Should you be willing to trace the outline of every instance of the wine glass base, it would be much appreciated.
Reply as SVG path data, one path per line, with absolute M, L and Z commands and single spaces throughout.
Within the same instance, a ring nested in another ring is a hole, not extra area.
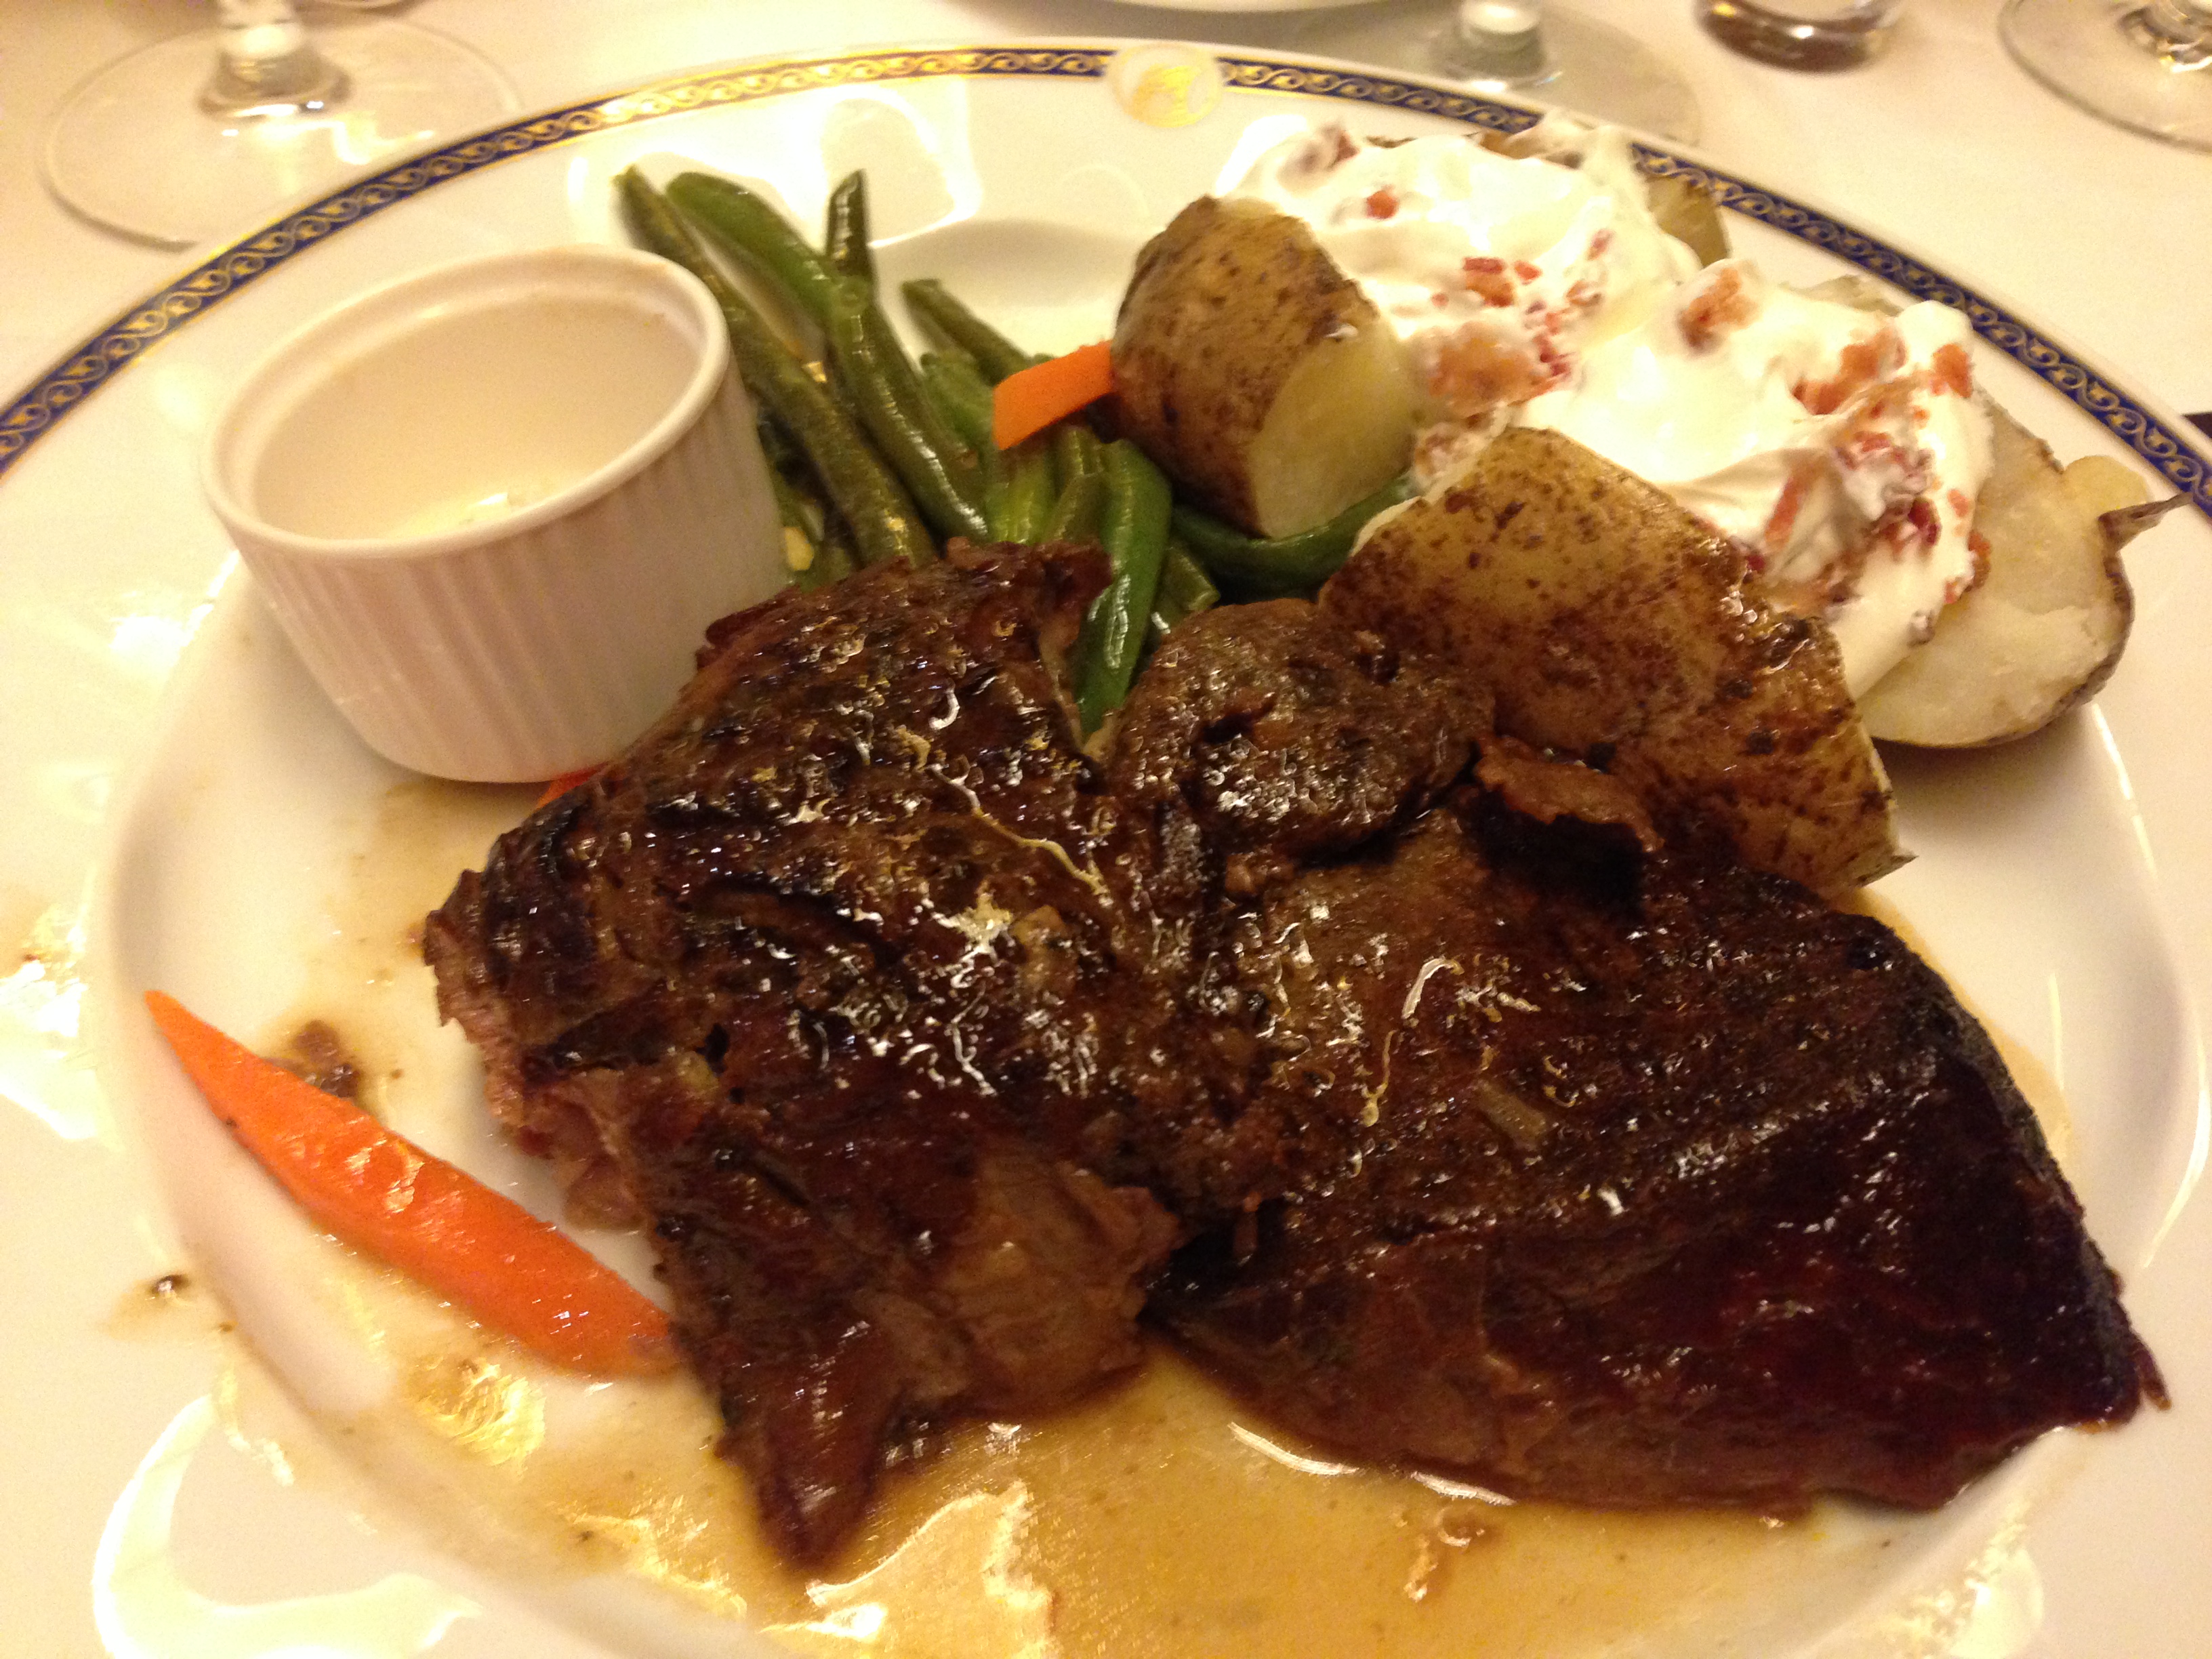
M 207 30 L 155 43 L 102 68 L 73 93 L 46 135 L 42 165 L 47 187 L 66 208 L 102 228 L 167 248 L 193 246 L 299 199 L 328 190 L 392 155 L 497 122 L 519 110 L 519 100 L 501 70 L 462 43 L 414 25 L 383 18 L 319 21 L 311 35 L 315 46 L 344 76 L 344 94 L 329 103 L 261 113 L 221 115 L 203 109 L 198 97 L 220 61 L 216 31 Z
M 1637 39 L 1599 21 L 1557 4 L 1544 5 L 1541 23 L 1547 63 L 1534 76 L 1455 76 L 1456 0 L 1423 0 L 1416 3 L 1389 3 L 1363 9 L 1364 15 L 1318 14 L 1297 26 L 1296 44 L 1306 50 L 1454 79 L 1474 91 L 1562 107 L 1601 120 L 1686 143 L 1695 143 L 1702 129 L 1695 98 L 1680 76 Z
M 2088 112 L 2116 125 L 2186 148 L 2212 151 L 2212 63 L 2201 50 L 2163 52 L 2143 33 L 2142 5 L 2124 0 L 2012 0 L 2001 17 L 2000 33 L 2014 59 L 2042 84 Z
M 1894 7 L 1862 6 L 1827 21 L 1809 21 L 1757 3 L 1757 0 L 1706 0 L 1699 8 L 1699 19 L 1706 31 L 1732 50 L 1760 62 L 1787 69 L 1821 72 L 1852 69 L 1870 62 L 1882 52 L 1895 24 Z

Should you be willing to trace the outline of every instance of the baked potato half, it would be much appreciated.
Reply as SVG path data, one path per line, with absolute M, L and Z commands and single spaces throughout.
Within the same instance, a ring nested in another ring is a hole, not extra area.
M 1255 201 L 1203 198 L 1187 206 L 1140 253 L 1120 309 L 1113 344 L 1115 423 L 1203 505 L 1254 535 L 1290 535 L 1328 520 L 1404 471 L 1412 449 L 1417 392 L 1391 329 L 1358 286 L 1343 275 L 1301 222 Z
M 2145 504 L 2143 483 L 2134 471 L 2103 458 L 2087 458 L 2062 469 L 2046 446 L 1991 404 L 1992 469 L 1977 502 L 1974 524 L 1989 544 L 1986 579 L 1942 611 L 1929 638 L 1861 696 L 1860 707 L 1869 730 L 1877 738 L 1927 747 L 1984 747 L 2029 735 L 2094 695 L 2117 667 L 2131 626 L 2135 602 L 2119 555 L 2127 542 L 2162 517 L 2174 501 Z
M 1321 603 L 1352 622 L 1455 659 L 1495 690 L 1497 728 L 1532 745 L 1595 761 L 1636 791 L 1662 823 L 1696 822 L 1726 832 L 1745 860 L 1832 895 L 1872 880 L 1902 863 L 1887 780 L 1847 691 L 1838 647 L 1823 624 L 1770 605 L 1749 585 L 1743 555 L 1662 492 L 1568 438 L 1547 430 L 1508 430 L 1449 483 L 1376 521 L 1346 564 L 1325 586 Z
M 1942 611 L 1931 635 L 1859 697 L 1862 717 L 1875 738 L 1925 748 L 1988 747 L 2027 736 L 2094 695 L 2116 670 L 2132 624 L 2134 599 L 2119 555 L 2130 540 L 2158 522 L 2179 498 L 2151 504 L 2139 474 L 2105 457 L 2083 458 L 2063 468 L 2045 444 L 1983 394 L 1991 430 L 1991 469 L 1975 505 L 1974 526 L 1987 544 L 1987 574 L 1982 581 Z M 1814 296 L 1894 315 L 1899 305 L 1878 283 L 1851 273 L 1808 289 Z

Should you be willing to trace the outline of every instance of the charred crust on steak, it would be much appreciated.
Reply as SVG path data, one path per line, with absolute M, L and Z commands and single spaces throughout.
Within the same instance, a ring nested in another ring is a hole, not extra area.
M 750 1474 L 775 1537 L 794 1557 L 819 1559 L 860 1513 L 883 1449 L 918 1423 L 962 1412 L 1037 1410 L 1136 1364 L 1142 1291 L 1190 1219 L 1243 1203 L 1277 1162 L 1267 1127 L 1243 1110 L 1251 1054 L 1189 1000 L 1178 953 L 1157 948 L 1153 915 L 1127 900 L 1144 864 L 1115 850 L 1121 811 L 1083 751 L 1051 655 L 1063 647 L 1105 574 L 1093 550 L 1041 557 L 964 549 L 927 571 L 870 571 L 825 596 L 787 593 L 715 627 L 716 652 L 668 714 L 618 763 L 502 838 L 425 927 L 442 1006 L 484 1050 L 493 1108 L 532 1146 L 575 1161 L 594 1142 L 593 1176 L 652 1222 L 684 1344 L 724 1404 L 732 1453 Z
M 795 1559 L 821 1561 L 862 1515 L 879 1469 L 948 1419 L 1046 1409 L 1138 1364 L 1144 1314 L 1284 1422 L 1365 1456 L 1454 1468 L 1516 1492 L 1597 1503 L 1798 1504 L 1825 1491 L 1929 1505 L 2051 1425 L 2121 1421 L 2162 1388 L 2029 1113 L 1978 1024 L 1890 931 L 1676 832 L 1666 844 L 1621 781 L 1492 737 L 1489 695 L 1402 641 L 1358 630 L 1297 600 L 1218 610 L 1179 625 L 1142 673 L 1101 756 L 1081 748 L 1057 665 L 1105 571 L 1093 550 L 956 548 L 936 567 L 879 568 L 724 619 L 677 706 L 623 757 L 501 839 L 424 928 L 441 1007 L 483 1050 L 492 1109 L 602 1215 L 624 1209 L 650 1224 L 687 1354 L 713 1390 L 773 1539 Z

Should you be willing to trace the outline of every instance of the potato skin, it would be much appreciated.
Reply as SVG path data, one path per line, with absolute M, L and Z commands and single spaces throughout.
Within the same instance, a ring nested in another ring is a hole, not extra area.
M 1927 748 L 1985 748 L 2029 736 L 2094 696 L 2117 668 L 2132 625 L 2135 599 L 2119 556 L 2129 540 L 2157 523 L 2173 502 L 2146 504 L 2141 481 L 2116 463 L 2094 459 L 2062 469 L 2047 446 L 1985 395 L 1981 401 L 1991 427 L 1991 469 L 1975 506 L 1974 529 L 1984 538 L 1988 560 L 1985 579 L 1942 612 L 1930 636 L 1860 696 L 1860 712 L 1870 734 L 1879 740 Z M 1899 304 L 1872 279 L 1850 273 L 1808 289 L 1813 296 L 1893 315 Z
M 1494 690 L 1498 730 L 1536 746 L 1600 758 L 1666 822 L 1696 823 L 1726 834 L 1745 861 L 1833 894 L 1874 879 L 1902 862 L 1887 778 L 1844 685 L 1840 655 L 1825 625 L 1768 605 L 1749 586 L 1742 554 L 1657 489 L 1555 432 L 1516 428 L 1500 435 L 1462 475 L 1378 523 L 1322 592 L 1325 607 L 1407 644 L 1447 655 Z
M 1340 272 L 1301 222 L 1255 201 L 1202 198 L 1188 205 L 1141 251 L 1120 309 L 1113 345 L 1115 425 L 1182 484 L 1188 495 L 1243 529 L 1261 537 L 1290 534 L 1326 520 L 1401 472 L 1411 451 L 1413 390 L 1386 322 L 1356 284 Z
M 2100 512 L 2081 476 L 2060 469 L 2045 445 L 1991 404 L 1993 467 L 1976 506 L 1975 524 L 1990 549 L 1986 579 L 1942 612 L 1931 636 L 1862 696 L 1862 712 L 1875 738 L 1925 748 L 1986 747 L 2029 735 L 2095 695 L 2117 668 L 2131 627 L 2135 601 L 2119 556 L 2125 541 L 2158 518 L 2163 507 Z

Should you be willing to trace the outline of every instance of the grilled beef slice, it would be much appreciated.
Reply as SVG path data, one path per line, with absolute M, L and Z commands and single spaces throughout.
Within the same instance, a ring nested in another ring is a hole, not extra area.
M 425 929 L 442 1006 L 485 1051 L 494 1105 L 524 1136 L 651 1220 L 688 1354 L 722 1400 L 731 1453 L 750 1474 L 774 1535 L 795 1557 L 818 1558 L 858 1516 L 880 1459 L 908 1429 L 950 1412 L 1021 1412 L 1058 1401 L 1137 1362 L 1143 1288 L 1189 1218 L 1237 1206 L 1273 1153 L 1243 1148 L 1236 1109 L 1251 1051 L 1215 1040 L 1237 1030 L 1186 1011 L 1182 975 L 1153 971 L 1154 931 L 1109 884 L 1105 847 L 1115 817 L 1045 659 L 1069 638 L 1103 571 L 1088 552 L 1053 558 L 967 554 L 925 571 L 872 571 L 824 593 L 789 592 L 717 626 L 708 661 L 673 710 L 621 761 L 499 840 L 481 874 L 466 875 Z
M 1160 725 L 1220 738 L 1248 721 L 1249 677 L 1227 717 L 1213 704 L 1225 635 L 1265 630 L 1302 665 L 1346 630 L 1316 611 L 1222 611 L 1176 632 L 1130 700 L 1115 783 L 1175 795 L 1228 858 L 1275 878 L 1218 903 L 1235 981 L 1259 1009 L 1269 1100 L 1286 1124 L 1284 1192 L 1242 1231 L 1214 1228 L 1182 1249 L 1154 1292 L 1153 1312 L 1279 1420 L 1365 1457 L 1449 1467 L 1517 1493 L 1624 1506 L 1711 1500 L 1790 1507 L 1826 1491 L 1930 1506 L 2051 1425 L 2123 1420 L 2159 1382 L 2029 1111 L 1976 1021 L 1890 930 L 1711 848 L 1658 852 L 1635 804 L 1604 775 L 1492 740 L 1478 778 L 1404 829 L 1312 861 L 1310 833 L 1279 820 L 1216 742 L 1150 744 Z M 1323 803 L 1360 789 L 1365 769 L 1326 718 L 1306 741 L 1295 709 L 1316 703 L 1304 666 L 1281 672 L 1268 773 L 1274 799 Z
M 602 1211 L 630 1208 L 652 1223 L 687 1352 L 713 1388 L 773 1534 L 792 1555 L 818 1559 L 860 1513 L 876 1468 L 913 1429 L 953 1413 L 1044 1407 L 1135 1363 L 1139 1303 L 1285 1422 L 1373 1457 L 1434 1462 L 1522 1492 L 1613 1503 L 1795 1500 L 1828 1489 L 1931 1504 L 2027 1437 L 2057 1423 L 2118 1421 L 2156 1379 L 2028 1115 L 1973 1021 L 1887 931 L 1711 853 L 1660 852 L 1638 805 L 1610 779 L 1486 738 L 1486 695 L 1297 602 L 1223 610 L 1181 626 L 1139 681 L 1103 770 L 1075 745 L 1054 663 L 1103 573 L 1081 555 L 994 550 L 786 595 L 717 626 L 702 675 L 629 755 L 501 839 L 427 927 L 442 1006 L 484 1050 L 494 1108 Z

